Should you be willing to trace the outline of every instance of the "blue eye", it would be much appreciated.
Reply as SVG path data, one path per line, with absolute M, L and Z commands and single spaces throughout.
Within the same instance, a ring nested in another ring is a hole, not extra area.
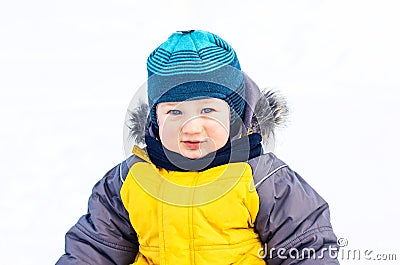
M 202 113 L 210 113 L 216 110 L 212 109 L 213 108 L 204 108 L 203 110 L 202 108 Z
M 172 109 L 174 110 L 170 110 L 169 109 L 168 114 L 173 115 L 179 115 L 183 113 L 179 110 L 176 110 Z

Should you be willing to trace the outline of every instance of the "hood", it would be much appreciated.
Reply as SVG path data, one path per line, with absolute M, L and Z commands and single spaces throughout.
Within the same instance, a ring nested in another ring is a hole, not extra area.
M 264 148 L 274 142 L 274 133 L 277 127 L 285 126 L 288 114 L 288 109 L 286 101 L 282 95 L 278 91 L 267 89 L 260 90 L 256 83 L 248 76 L 244 73 L 244 74 L 246 89 L 245 87 L 246 100 L 246 104 L 244 112 L 243 123 L 238 131 L 238 135 L 245 133 L 257 133 L 261 135 L 263 139 Z M 149 105 L 142 101 L 137 104 L 135 108 L 128 110 L 126 125 L 129 130 L 129 136 L 133 142 L 141 146 L 145 145 L 145 135 L 153 135 L 150 124 L 149 111 Z

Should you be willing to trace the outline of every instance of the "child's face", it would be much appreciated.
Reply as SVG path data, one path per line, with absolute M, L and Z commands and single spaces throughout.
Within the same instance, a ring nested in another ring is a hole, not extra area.
M 203 99 L 179 102 L 171 102 L 159 103 L 156 110 L 161 141 L 164 147 L 170 150 L 178 153 L 188 158 L 195 159 L 200 158 L 224 146 L 227 142 L 229 137 L 230 123 L 230 106 L 223 100 L 214 98 Z

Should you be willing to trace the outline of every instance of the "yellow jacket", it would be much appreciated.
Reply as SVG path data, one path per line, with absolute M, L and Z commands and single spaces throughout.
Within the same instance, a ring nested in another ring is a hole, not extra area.
M 236 264 L 266 264 L 258 255 L 262 246 L 258 235 L 254 230 L 255 219 L 258 213 L 259 205 L 259 198 L 255 189 L 250 165 L 244 162 L 226 164 L 200 172 L 188 172 L 168 171 L 148 162 L 138 162 L 132 166 L 121 189 L 121 197 L 124 205 L 128 212 L 131 223 L 138 236 L 139 246 L 139 251 L 134 264 Z

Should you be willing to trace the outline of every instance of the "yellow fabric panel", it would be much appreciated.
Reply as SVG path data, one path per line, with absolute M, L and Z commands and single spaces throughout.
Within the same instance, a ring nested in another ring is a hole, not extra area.
M 255 219 L 258 213 L 259 201 L 258 195 L 254 188 L 251 167 L 246 163 L 234 163 L 220 166 L 200 172 L 178 172 L 161 169 L 150 163 L 144 162 L 138 162 L 132 166 L 124 183 L 121 190 L 121 197 L 126 208 L 129 213 L 131 223 L 138 235 L 140 245 L 139 252 L 135 264 L 265 264 L 263 260 L 257 257 L 258 250 L 262 247 L 257 234 L 253 231 Z

